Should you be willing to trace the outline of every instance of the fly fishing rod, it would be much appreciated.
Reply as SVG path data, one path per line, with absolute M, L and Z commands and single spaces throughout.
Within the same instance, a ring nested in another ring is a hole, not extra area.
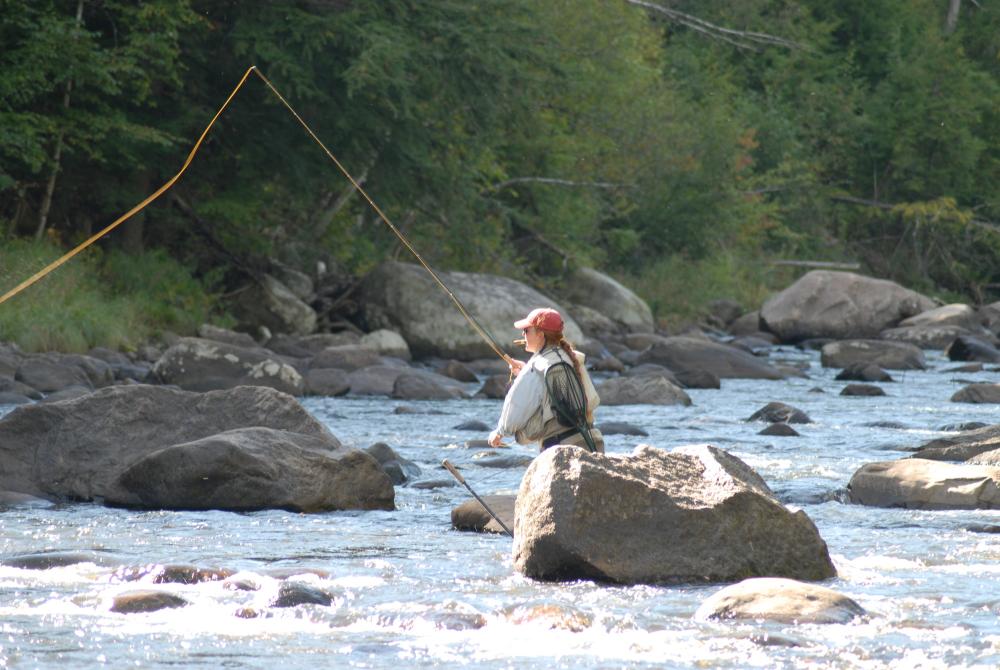
M 480 504 L 485 510 L 500 526 L 506 534 L 513 538 L 513 533 L 504 523 L 492 510 L 486 503 L 469 485 L 464 478 L 452 464 L 446 459 L 441 463 L 452 475 L 455 479 L 465 487 Z
M 44 277 L 142 210 L 173 186 L 190 165 L 208 133 L 244 85 L 251 73 L 255 74 L 278 99 L 349 181 L 356 191 L 360 193 L 382 221 L 412 254 L 450 299 L 472 327 L 499 357 L 510 364 L 513 359 L 505 353 L 493 336 L 471 315 L 464 305 L 395 225 L 389 219 L 357 181 L 320 139 L 305 121 L 263 73 L 255 66 L 251 66 L 245 73 L 199 137 L 180 170 L 157 190 L 116 220 L 68 252 L 16 286 L 0 296 L 0 305 Z

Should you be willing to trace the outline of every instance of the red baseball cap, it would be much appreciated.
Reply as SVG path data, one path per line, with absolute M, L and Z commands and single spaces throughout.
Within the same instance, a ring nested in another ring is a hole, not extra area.
M 525 318 L 515 322 L 514 327 L 522 330 L 529 327 L 535 327 L 543 331 L 556 332 L 562 332 L 564 325 L 562 317 L 556 310 L 549 308 L 536 308 L 529 313 Z

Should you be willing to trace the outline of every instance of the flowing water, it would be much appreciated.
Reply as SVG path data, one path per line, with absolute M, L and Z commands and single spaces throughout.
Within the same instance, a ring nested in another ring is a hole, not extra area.
M 781 348 L 771 358 L 809 363 L 809 378 L 780 381 L 725 380 L 721 390 L 692 390 L 692 407 L 625 406 L 600 408 L 597 421 L 625 421 L 645 428 L 650 437 L 607 436 L 608 452 L 627 452 L 641 442 L 667 448 L 708 442 L 734 453 L 758 471 L 787 505 L 806 510 L 828 545 L 840 576 L 824 584 L 859 601 L 870 616 L 846 625 L 795 625 L 707 622 L 693 618 L 700 603 L 723 586 L 614 586 L 589 582 L 539 583 L 521 576 L 512 567 L 509 538 L 450 530 L 450 509 L 470 498 L 461 486 L 424 489 L 397 486 L 394 512 L 343 512 L 307 515 L 278 511 L 252 513 L 133 511 L 83 504 L 24 506 L 0 510 L 0 559 L 35 552 L 91 552 L 95 560 L 37 571 L 0 565 L 0 667 L 202 667 L 517 668 L 998 668 L 1000 659 L 1000 535 L 983 531 L 1000 525 L 999 511 L 916 511 L 846 505 L 843 494 L 852 473 L 865 462 L 897 459 L 953 424 L 971 421 L 999 423 L 995 406 L 951 403 L 948 398 L 968 381 L 995 381 L 996 373 L 948 374 L 949 361 L 931 353 L 928 371 L 895 373 L 896 383 L 881 384 L 888 397 L 842 397 L 834 371 L 820 368 L 816 353 Z M 465 441 L 486 436 L 452 429 L 466 420 L 495 421 L 500 401 L 401 402 L 383 398 L 306 398 L 302 403 L 346 444 L 362 448 L 383 440 L 423 469 L 422 479 L 449 479 L 439 464 L 445 457 L 463 469 L 468 482 L 480 494 L 516 491 L 523 469 L 482 468 Z M 234 578 L 260 587 L 251 591 L 230 590 L 220 581 L 185 585 L 122 581 L 121 566 L 184 564 L 238 571 Z M 763 424 L 743 420 L 770 400 L 789 403 L 807 412 L 815 423 L 797 426 L 802 437 L 758 436 Z M 153 588 L 181 595 L 190 605 L 143 614 L 120 614 L 109 611 L 114 595 L 138 588 Z M 332 606 L 268 607 L 285 575 L 333 594 Z M 417 414 L 393 414 L 401 403 L 422 411 Z M 530 448 L 514 446 L 504 454 L 532 455 Z

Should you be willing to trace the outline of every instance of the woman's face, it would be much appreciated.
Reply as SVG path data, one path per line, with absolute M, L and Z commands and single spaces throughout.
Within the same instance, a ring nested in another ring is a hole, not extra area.
M 538 328 L 532 327 L 528 327 L 522 331 L 526 342 L 525 346 L 525 350 L 530 353 L 535 353 L 539 351 L 543 348 L 545 340 L 544 335 Z

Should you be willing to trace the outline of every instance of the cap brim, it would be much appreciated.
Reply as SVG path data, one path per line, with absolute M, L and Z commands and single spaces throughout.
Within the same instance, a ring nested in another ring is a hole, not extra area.
M 515 322 L 513 324 L 516 329 L 526 329 L 532 325 L 529 319 L 526 318 Z

